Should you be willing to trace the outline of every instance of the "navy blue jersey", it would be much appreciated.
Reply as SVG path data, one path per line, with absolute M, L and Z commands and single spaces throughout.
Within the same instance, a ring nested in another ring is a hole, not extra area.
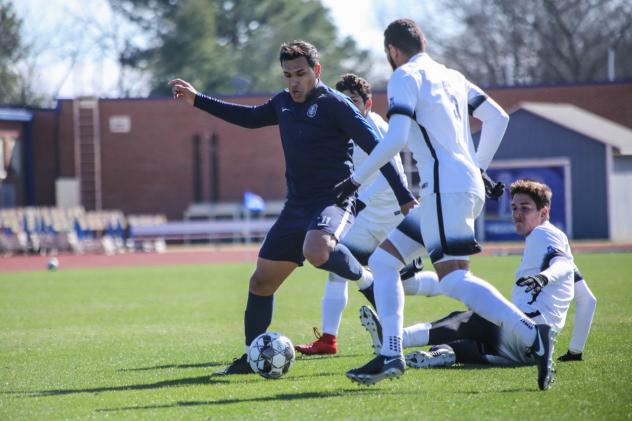
M 195 99 L 195 106 L 230 123 L 249 128 L 255 128 L 273 125 L 278 125 L 286 163 L 286 176 L 288 191 L 288 199 L 301 201 L 326 198 L 332 196 L 335 185 L 351 175 L 353 166 L 352 161 L 352 140 L 369 154 L 377 143 L 378 135 L 347 97 L 320 83 L 309 94 L 303 103 L 295 103 L 287 90 L 278 93 L 265 103 L 257 106 L 247 106 L 225 102 L 199 93 Z M 395 193 L 400 204 L 406 203 L 413 198 L 392 164 L 388 163 L 381 169 Z

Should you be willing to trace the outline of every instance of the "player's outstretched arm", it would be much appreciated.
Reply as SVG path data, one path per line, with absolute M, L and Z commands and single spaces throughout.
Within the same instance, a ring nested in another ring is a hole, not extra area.
M 181 79 L 174 79 L 169 82 L 173 95 L 176 100 L 183 100 L 192 105 L 230 123 L 234 124 L 247 128 L 255 128 L 278 124 L 277 119 L 272 102 L 274 98 L 261 105 L 255 106 L 249 106 L 226 102 L 203 94 L 199 92 L 189 83 Z
M 478 162 L 482 170 L 486 170 L 489 166 L 501 142 L 509 122 L 509 117 L 505 111 L 492 99 L 487 97 L 484 101 L 479 104 L 474 110 L 472 115 L 482 122 L 480 138 L 479 144 L 477 150 L 477 156 Z
M 396 196 L 403 212 L 407 212 L 403 208 L 409 209 L 410 205 L 415 206 L 414 196 L 405 188 L 406 195 L 402 193 L 404 189 L 398 189 L 393 184 L 393 174 L 387 172 L 387 170 L 392 170 L 398 178 L 399 177 L 393 165 L 390 161 L 403 147 L 406 143 L 409 127 L 410 129 L 410 120 L 407 116 L 394 115 L 391 119 L 388 131 L 384 138 L 376 145 L 367 146 L 360 143 L 357 144 L 370 154 L 362 165 L 354 171 L 353 180 L 360 184 L 364 182 L 373 173 L 379 169 L 388 181 Z M 371 151 L 371 146 L 374 146 Z
M 576 307 L 573 330 L 569 346 L 569 350 L 575 354 L 579 354 L 583 353 L 591 327 L 596 308 L 597 300 L 588 286 L 584 279 L 574 282 L 574 298 L 576 303 Z

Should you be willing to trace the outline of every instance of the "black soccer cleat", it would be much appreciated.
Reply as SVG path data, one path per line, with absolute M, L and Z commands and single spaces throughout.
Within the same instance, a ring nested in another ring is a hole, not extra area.
M 373 282 L 370 286 L 364 289 L 358 290 L 358 291 L 364 295 L 366 299 L 370 302 L 373 307 L 373 308 L 377 308 L 376 305 L 374 291 L 374 286 Z
M 560 356 L 557 360 L 563 362 L 579 361 L 583 361 L 583 354 L 581 353 L 573 353 L 572 354 L 570 350 L 565 354 Z
M 536 359 L 536 363 L 538 371 L 538 385 L 541 391 L 549 389 L 550 385 L 553 381 L 555 377 L 555 370 L 553 365 L 554 339 L 555 333 L 549 325 L 543 324 L 538 324 L 535 326 L 536 332 L 536 337 L 534 343 L 531 348 L 532 355 Z
M 400 280 L 404 281 L 411 278 L 415 276 L 416 273 L 423 271 L 424 267 L 423 261 L 421 257 L 417 257 L 410 263 L 400 270 Z
M 346 374 L 347 377 L 353 381 L 365 385 L 371 385 L 388 378 L 389 379 L 398 378 L 405 372 L 405 363 L 402 356 L 389 356 L 379 355 L 363 366 L 355 369 L 349 370 Z
M 215 376 L 231 375 L 242 374 L 255 374 L 251 367 L 247 359 L 247 354 L 244 353 L 241 357 L 234 359 L 232 363 L 228 366 L 220 370 L 216 371 L 211 375 Z

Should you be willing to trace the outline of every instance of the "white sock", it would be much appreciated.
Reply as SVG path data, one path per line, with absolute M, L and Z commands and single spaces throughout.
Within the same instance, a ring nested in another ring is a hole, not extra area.
M 520 310 L 489 283 L 475 276 L 471 272 L 464 270 L 455 270 L 444 277 L 439 284 L 441 292 L 460 301 L 477 314 L 498 326 L 505 326 L 510 327 L 513 333 L 527 346 L 532 346 L 536 334 L 533 321 L 524 315 Z
M 429 340 L 429 332 L 431 328 L 431 323 L 419 323 L 403 329 L 403 348 L 417 347 L 426 346 Z
M 374 276 L 374 290 L 378 315 L 382 325 L 383 341 L 381 354 L 388 356 L 403 356 L 402 347 L 403 325 L 404 292 L 399 275 L 399 270 L 403 267 L 403 263 L 389 253 L 379 247 L 369 259 L 369 266 Z
M 358 289 L 359 290 L 363 290 L 371 286 L 374 282 L 373 275 L 371 271 L 363 267 L 363 271 L 362 276 L 358 281 L 356 281 Z
M 412 277 L 406 280 L 402 281 L 402 284 L 404 289 L 405 295 L 421 295 L 429 297 L 440 295 L 440 287 L 437 274 L 433 271 L 423 271 L 417 273 Z
M 325 292 L 322 301 L 322 325 L 323 333 L 327 333 L 332 335 L 337 336 L 342 316 L 343 311 L 347 304 L 348 298 L 347 280 L 331 272 L 326 283 Z

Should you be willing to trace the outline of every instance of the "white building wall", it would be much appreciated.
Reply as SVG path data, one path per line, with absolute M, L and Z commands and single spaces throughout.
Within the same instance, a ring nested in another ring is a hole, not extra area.
M 609 201 L 611 206 L 610 214 L 611 218 L 610 230 L 611 240 L 616 241 L 632 241 L 632 156 L 613 156 L 613 167 L 610 180 L 611 184 L 611 196 Z

